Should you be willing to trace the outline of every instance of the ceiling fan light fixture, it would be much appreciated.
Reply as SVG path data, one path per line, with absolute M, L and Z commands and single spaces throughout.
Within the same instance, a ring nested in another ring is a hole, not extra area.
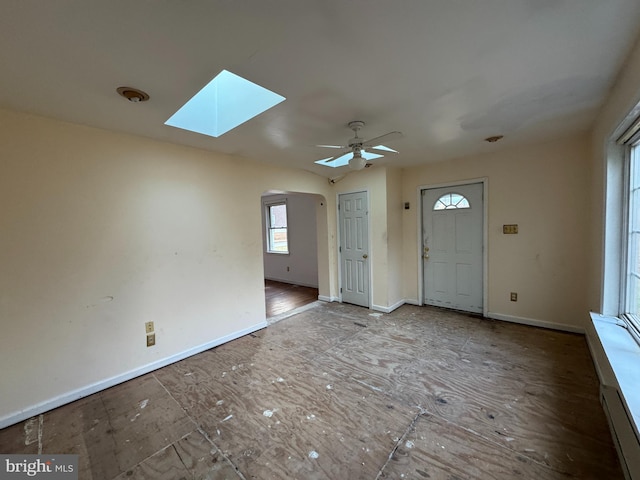
M 362 170 L 366 165 L 366 160 L 364 159 L 359 151 L 355 152 L 353 156 L 349 161 L 349 168 L 353 170 Z
M 403 137 L 402 133 L 398 131 L 394 131 L 368 140 L 361 138 L 358 134 L 359 130 L 364 126 L 364 121 L 353 121 L 348 124 L 350 129 L 354 131 L 355 136 L 349 140 L 347 145 L 316 145 L 317 147 L 337 149 L 341 151 L 334 155 L 320 160 L 316 160 L 315 163 L 326 167 L 335 168 L 346 166 L 348 165 L 352 170 L 360 170 L 369 166 L 368 161 L 385 156 L 392 153 L 397 155 L 398 151 L 385 146 L 383 143 L 399 139 Z

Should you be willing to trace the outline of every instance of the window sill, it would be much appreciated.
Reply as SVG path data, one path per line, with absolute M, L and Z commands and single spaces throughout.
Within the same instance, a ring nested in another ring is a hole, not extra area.
M 591 317 L 595 330 L 617 382 L 621 398 L 632 422 L 635 435 L 640 439 L 640 387 L 640 346 L 633 338 L 622 322 L 617 318 L 591 313 Z
M 291 252 L 287 252 L 271 251 L 267 251 L 264 253 L 268 254 L 283 255 L 289 255 L 290 253 Z

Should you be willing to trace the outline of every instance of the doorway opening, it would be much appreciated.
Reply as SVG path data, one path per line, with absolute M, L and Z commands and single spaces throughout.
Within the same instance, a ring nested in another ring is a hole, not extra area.
M 318 300 L 319 289 L 318 272 L 318 208 L 324 208 L 326 204 L 320 195 L 289 192 L 285 193 L 267 192 L 262 195 L 261 201 L 263 229 L 263 253 L 266 318 L 271 320 L 281 317 Z

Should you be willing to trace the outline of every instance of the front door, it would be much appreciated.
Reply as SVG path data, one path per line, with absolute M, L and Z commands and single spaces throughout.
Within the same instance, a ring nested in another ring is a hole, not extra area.
M 341 268 L 341 287 L 342 301 L 360 306 L 369 307 L 369 271 L 368 248 L 368 229 L 367 192 L 362 192 L 339 195 L 340 248 Z
M 425 304 L 479 313 L 483 311 L 483 183 L 449 187 L 422 190 L 423 231 L 423 246 L 424 300 Z

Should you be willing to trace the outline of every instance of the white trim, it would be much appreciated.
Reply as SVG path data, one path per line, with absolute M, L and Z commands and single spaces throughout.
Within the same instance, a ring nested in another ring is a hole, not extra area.
M 482 183 L 483 189 L 482 195 L 483 205 L 483 283 L 482 287 L 483 291 L 483 316 L 488 316 L 488 301 L 489 295 L 488 288 L 489 284 L 488 273 L 488 197 L 489 181 L 488 177 L 475 178 L 451 182 L 422 185 L 417 186 L 417 235 L 418 287 L 418 299 L 416 304 L 420 306 L 424 304 L 424 269 L 422 259 L 423 237 L 423 228 L 422 221 L 423 215 L 422 192 L 424 190 L 460 186 Z
M 563 324 L 541 320 L 515 316 L 502 314 L 498 313 L 488 312 L 486 316 L 493 319 L 532 326 L 556 330 L 573 333 L 585 334 L 585 329 L 580 327 L 572 326 L 574 325 Z
M 266 231 L 265 229 L 266 249 L 264 254 L 275 254 L 288 255 L 290 254 L 289 247 L 288 232 L 289 234 L 288 220 L 289 212 L 288 201 L 288 197 L 285 195 L 283 199 L 279 200 L 265 201 L 264 196 L 262 201 L 264 210 Z M 272 250 L 270 248 L 270 230 L 276 227 L 271 227 L 270 208 L 271 207 L 281 205 L 285 205 L 285 213 L 287 226 L 285 227 L 287 230 L 287 252 Z
M 604 150 L 604 177 L 603 200 L 604 210 L 602 236 L 601 276 L 600 295 L 600 310 L 607 315 L 618 315 L 623 304 L 624 279 L 626 272 L 625 254 L 626 228 L 625 212 L 627 203 L 626 170 L 628 164 L 626 148 L 609 141 Z
M 0 429 L 4 428 L 40 414 L 98 392 L 161 368 L 220 345 L 236 339 L 266 327 L 268 322 L 262 321 L 255 325 L 227 335 L 206 343 L 137 368 L 116 376 L 108 378 L 39 403 L 0 417 Z
M 340 302 L 340 298 L 336 296 L 332 296 L 318 295 L 318 299 L 319 301 L 330 302 Z
M 640 458 L 637 453 L 640 449 L 640 391 L 637 387 L 640 381 L 640 371 L 636 367 L 640 358 L 640 347 L 635 341 L 627 329 L 625 323 L 618 318 L 590 312 L 595 338 L 592 345 L 589 338 L 589 344 L 602 387 L 610 387 L 617 391 L 616 397 L 619 402 L 618 415 L 607 415 L 614 439 L 618 441 L 619 452 L 621 459 L 631 471 L 636 472 L 629 478 L 635 478 L 640 471 Z M 613 375 L 613 379 L 603 375 L 603 370 L 610 371 Z M 594 355 L 594 350 L 602 350 L 604 355 Z M 604 370 L 598 363 L 603 362 Z
M 399 301 L 388 307 L 381 306 L 377 305 L 372 305 L 370 309 L 378 311 L 385 313 L 390 313 L 406 303 L 404 299 Z
M 268 318 L 267 319 L 268 326 L 285 319 L 304 312 L 311 309 L 315 308 L 319 303 L 319 301 L 315 301 L 304 305 L 303 305 L 292 310 L 287 311 L 281 314 Z
M 607 384 L 606 380 L 609 376 L 605 376 L 599 361 L 598 362 L 599 356 L 591 334 L 587 333 L 585 335 L 589 352 L 597 374 L 600 384 Z M 604 356 L 605 355 L 604 350 L 600 343 L 600 347 L 603 351 Z

